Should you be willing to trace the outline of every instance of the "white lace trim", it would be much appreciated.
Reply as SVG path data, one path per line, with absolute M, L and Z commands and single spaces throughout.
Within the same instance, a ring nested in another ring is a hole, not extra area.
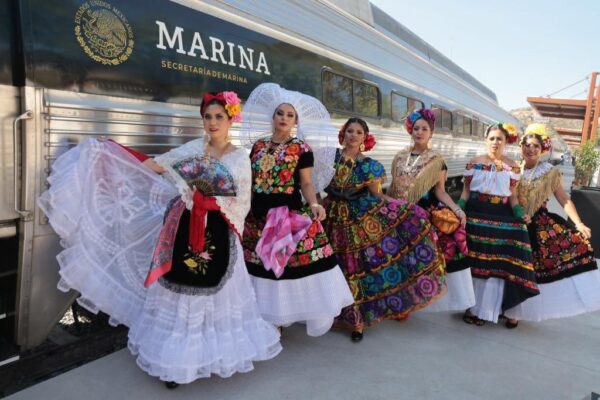
M 528 169 L 523 169 L 522 175 L 522 179 L 526 181 L 532 180 L 536 180 L 542 177 L 546 174 L 551 171 L 554 166 L 548 162 L 541 162 L 536 168 Z
M 251 169 L 249 157 L 247 151 L 243 148 L 236 148 L 238 149 L 224 155 L 220 160 L 227 168 L 232 176 L 236 187 L 236 196 L 232 197 L 216 196 L 216 201 L 222 211 L 233 225 L 237 232 L 241 235 L 243 231 L 244 221 L 250 207 L 251 185 Z M 155 161 L 167 171 L 165 177 L 175 185 L 182 197 L 182 201 L 186 202 L 186 208 L 191 209 L 193 205 L 193 194 L 184 180 L 172 169 L 171 165 L 188 158 L 196 156 L 204 153 L 205 144 L 203 138 L 199 138 L 191 141 L 181 146 L 155 158 Z

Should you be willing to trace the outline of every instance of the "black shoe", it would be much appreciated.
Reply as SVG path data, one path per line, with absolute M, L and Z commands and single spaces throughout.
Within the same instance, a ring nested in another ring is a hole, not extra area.
M 358 342 L 362 340 L 363 338 L 363 333 L 358 331 L 353 331 L 351 334 L 351 340 L 355 342 Z
M 172 389 L 171 390 L 176 388 L 180 385 L 179 384 L 173 381 L 167 381 L 166 383 L 165 381 L 165 385 L 168 389 Z
M 519 323 L 519 321 L 517 320 L 513 320 L 507 319 L 505 323 L 505 327 L 508 329 L 513 329 L 517 327 Z

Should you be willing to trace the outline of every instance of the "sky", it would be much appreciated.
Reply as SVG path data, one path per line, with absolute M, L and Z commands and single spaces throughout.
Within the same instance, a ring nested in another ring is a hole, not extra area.
M 546 96 L 588 76 L 594 71 L 600 72 L 600 0 L 433 0 L 425 1 L 387 0 L 370 0 L 373 4 L 384 11 L 464 69 L 496 93 L 500 106 L 508 110 L 528 106 L 527 96 Z M 589 81 L 586 80 L 553 96 L 559 98 L 586 98 Z

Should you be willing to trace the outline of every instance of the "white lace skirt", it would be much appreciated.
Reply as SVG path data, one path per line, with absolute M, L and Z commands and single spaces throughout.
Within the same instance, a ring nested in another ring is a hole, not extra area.
M 277 329 L 261 318 L 251 283 L 242 256 L 237 260 L 231 277 L 220 291 L 212 295 L 189 295 L 176 293 L 164 288 L 157 282 L 146 290 L 143 285 L 160 230 L 166 205 L 177 193 L 173 186 L 145 167 L 117 145 L 91 139 L 77 146 L 58 159 L 53 166 L 50 189 L 41 196 L 39 203 L 62 240 L 65 250 L 58 255 L 61 279 L 59 290 L 75 289 L 81 293 L 79 303 L 92 312 L 102 311 L 110 315 L 112 324 L 126 324 L 129 328 L 129 348 L 137 357 L 137 363 L 146 372 L 163 380 L 185 383 L 214 374 L 224 377 L 251 370 L 253 361 L 270 359 L 281 351 Z M 238 255 L 244 253 L 237 239 Z
M 354 303 L 354 300 L 342 271 L 337 266 L 329 270 L 298 279 L 274 280 L 251 276 L 261 314 L 264 319 L 278 326 L 287 326 L 297 322 L 307 323 L 307 334 L 311 336 L 319 336 L 324 334 L 331 328 L 335 317 L 339 315 L 342 309 Z
M 446 281 L 448 290 L 446 295 L 422 310 L 421 312 L 433 312 L 456 311 L 463 311 L 475 305 L 475 295 L 473 287 L 473 280 L 470 268 L 465 269 L 447 274 Z
M 600 270 L 594 270 L 579 274 L 553 282 L 545 284 L 539 284 L 540 294 L 525 301 L 517 306 L 506 311 L 504 315 L 514 319 L 532 321 L 539 321 L 548 319 L 568 317 L 600 310 Z

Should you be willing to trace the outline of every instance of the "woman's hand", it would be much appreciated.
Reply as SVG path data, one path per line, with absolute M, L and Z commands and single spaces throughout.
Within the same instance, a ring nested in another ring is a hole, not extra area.
M 324 207 L 317 203 L 310 204 L 310 208 L 313 214 L 315 220 L 322 221 L 326 218 L 326 213 Z
M 581 222 L 580 222 L 575 225 L 577 230 L 583 235 L 585 239 L 590 239 L 591 237 L 591 229 L 585 225 Z
M 460 208 L 458 207 L 454 210 L 453 211 L 458 218 L 459 218 L 460 222 L 463 227 L 466 225 L 466 213 Z
M 148 159 L 142 162 L 142 164 L 149 168 L 153 171 L 159 174 L 163 174 L 166 170 L 157 163 L 151 158 Z

